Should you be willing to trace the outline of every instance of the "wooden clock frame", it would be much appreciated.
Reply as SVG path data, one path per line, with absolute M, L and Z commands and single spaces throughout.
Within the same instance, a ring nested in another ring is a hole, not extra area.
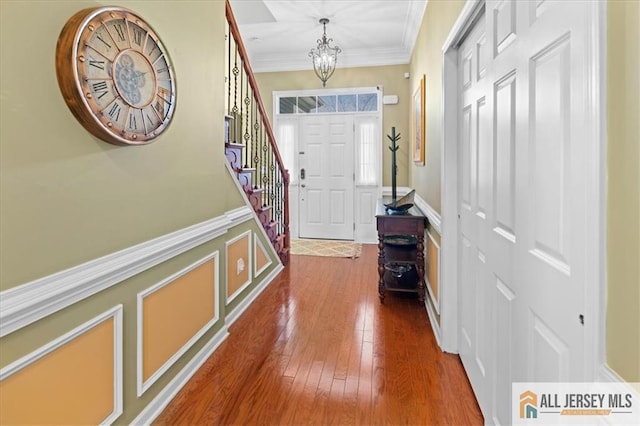
M 159 37 L 149 24 L 133 11 L 122 7 L 99 7 L 81 10 L 71 17 L 64 26 L 58 39 L 56 51 L 56 70 L 59 87 L 69 108 L 79 122 L 93 135 L 107 142 L 118 145 L 141 145 L 149 143 L 166 130 L 173 116 L 176 102 L 176 84 L 170 58 Z

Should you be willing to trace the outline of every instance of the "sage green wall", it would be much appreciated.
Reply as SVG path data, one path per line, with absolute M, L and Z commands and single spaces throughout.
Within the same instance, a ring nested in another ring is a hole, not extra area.
M 412 94 L 418 88 L 422 75 L 426 75 L 425 128 L 426 161 L 424 166 L 412 164 L 409 176 L 409 184 L 436 212 L 441 213 L 441 181 L 442 177 L 441 162 L 441 155 L 443 139 L 442 116 L 442 47 L 465 3 L 457 0 L 437 1 L 428 1 L 422 23 L 412 55 L 410 66 L 411 80 L 410 89 Z
M 404 74 L 408 71 L 408 65 L 395 65 L 389 66 L 346 68 L 338 68 L 335 73 L 327 82 L 327 89 L 342 88 L 367 87 L 382 86 L 385 95 L 398 95 L 399 101 L 397 105 L 383 105 L 383 135 L 390 134 L 392 125 L 396 127 L 396 132 L 401 132 L 402 138 L 398 143 L 400 148 L 397 154 L 397 163 L 398 167 L 397 186 L 406 186 L 408 182 L 409 158 L 409 110 L 410 106 L 409 93 L 409 80 L 404 78 Z M 273 91 L 321 89 L 321 82 L 313 72 L 313 70 L 283 72 L 257 73 L 256 78 L 265 107 L 272 120 Z M 384 137 L 383 144 L 383 185 L 391 186 L 390 161 L 390 151 L 386 148 L 389 144 L 388 138 Z
M 606 318 L 607 350 L 607 364 L 627 382 L 640 382 L 640 148 L 640 1 L 608 1 L 607 6 L 607 48 L 608 54 L 607 71 L 608 75 L 607 90 L 608 101 L 607 114 L 607 154 L 608 158 L 607 185 L 607 271 L 607 314 Z
M 146 1 L 114 2 L 132 9 L 148 20 L 160 35 L 172 59 L 177 80 L 177 105 L 174 119 L 166 133 L 150 145 L 142 147 L 116 147 L 96 139 L 83 129 L 66 107 L 57 85 L 54 62 L 57 37 L 67 19 L 82 8 L 115 3 L 83 1 L 4 1 L 0 2 L 0 79 L 1 83 L 0 148 L 0 199 L 1 205 L 0 290 L 4 290 L 211 218 L 244 205 L 244 200 L 224 165 L 223 132 L 224 100 L 219 94 L 224 91 L 224 1 Z M 0 368 L 7 365 L 116 305 L 123 304 L 124 352 L 124 413 L 117 419 L 116 424 L 128 424 L 220 329 L 225 322 L 225 242 L 250 229 L 266 248 L 271 247 L 255 220 L 251 220 L 235 227 L 225 234 L 6 336 L 1 339 Z M 137 293 L 157 283 L 217 250 L 219 254 L 220 289 L 219 298 L 220 320 L 191 348 L 140 399 L 136 395 Z M 273 250 L 266 252 L 273 262 L 244 293 L 251 292 L 279 263 Z
M 4 290 L 219 215 L 244 203 L 224 166 L 223 137 L 224 104 L 219 96 L 224 90 L 224 1 L 6 1 L 0 2 L 0 229 L 0 290 Z M 66 20 L 81 8 L 119 4 L 132 9 L 149 21 L 162 39 L 173 61 L 177 83 L 177 104 L 173 121 L 166 132 L 150 145 L 138 147 L 117 147 L 91 136 L 78 122 L 66 106 L 57 84 L 55 68 L 56 40 Z

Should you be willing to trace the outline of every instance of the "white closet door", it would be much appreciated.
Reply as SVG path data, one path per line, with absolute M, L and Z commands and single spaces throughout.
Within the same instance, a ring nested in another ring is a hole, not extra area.
M 592 14 L 596 12 L 593 2 L 569 1 L 545 2 L 487 1 L 485 19 L 479 21 L 459 49 L 459 88 L 461 95 L 459 115 L 459 210 L 460 217 L 459 248 L 459 342 L 460 354 L 487 423 L 509 424 L 511 420 L 511 384 L 515 381 L 580 381 L 585 379 L 585 327 L 595 326 L 583 321 L 585 309 L 585 271 L 588 263 L 586 246 L 589 210 L 598 207 L 587 204 L 589 172 L 598 139 L 585 132 L 589 110 L 585 107 L 588 97 Z

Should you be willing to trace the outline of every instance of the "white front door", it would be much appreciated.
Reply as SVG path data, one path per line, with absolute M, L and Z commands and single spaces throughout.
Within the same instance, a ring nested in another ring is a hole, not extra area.
M 341 239 L 352 240 L 354 236 L 354 141 L 353 118 L 349 115 L 317 115 L 300 117 L 299 147 L 300 221 L 299 233 L 301 238 Z
M 585 322 L 585 283 L 587 264 L 586 237 L 591 230 L 588 225 L 589 212 L 600 208 L 587 202 L 590 169 L 597 142 L 596 136 L 586 133 L 588 117 L 587 100 L 591 82 L 589 47 L 592 40 L 593 2 L 543 2 L 487 1 L 486 19 L 479 22 L 459 49 L 459 192 L 459 348 L 462 360 L 487 422 L 505 424 L 511 423 L 511 382 L 556 382 L 585 380 L 585 327 L 594 327 L 595 318 Z

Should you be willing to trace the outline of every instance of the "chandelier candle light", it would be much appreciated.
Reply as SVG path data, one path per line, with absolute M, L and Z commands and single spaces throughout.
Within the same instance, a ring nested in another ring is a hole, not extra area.
M 331 48 L 330 44 L 334 40 L 326 37 L 326 26 L 329 22 L 328 18 L 323 18 L 318 21 L 323 25 L 323 34 L 322 38 L 317 40 L 317 48 L 311 49 L 308 56 L 312 58 L 315 73 L 322 82 L 324 87 L 326 87 L 326 82 L 332 75 L 335 71 L 338 53 L 341 53 L 341 49 L 337 46 Z

